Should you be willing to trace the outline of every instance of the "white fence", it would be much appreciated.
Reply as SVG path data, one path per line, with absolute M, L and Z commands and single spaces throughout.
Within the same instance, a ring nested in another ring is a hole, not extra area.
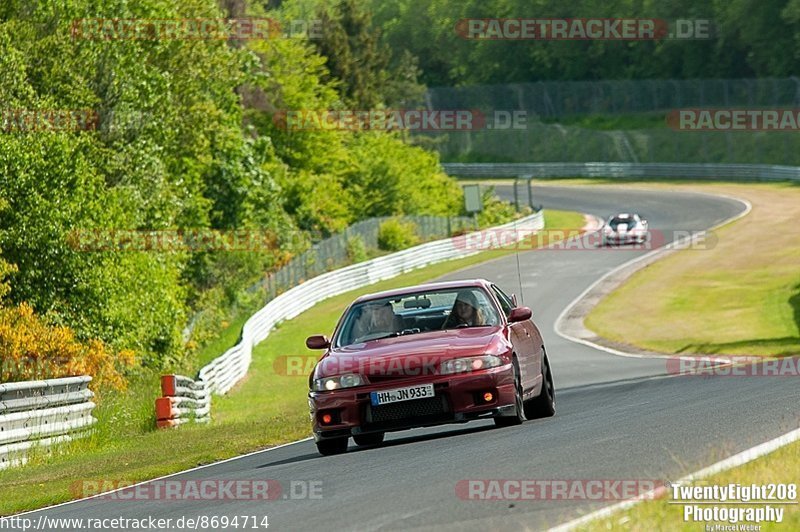
M 0 385 L 0 469 L 23 463 L 27 460 L 28 451 L 34 448 L 46 448 L 56 443 L 67 441 L 88 434 L 90 428 L 97 420 L 91 415 L 95 404 L 91 400 L 95 394 L 87 387 L 92 378 L 88 376 L 78 376 L 58 379 L 5 383 Z
M 777 181 L 800 181 L 800 167 L 762 164 L 719 164 L 671 163 L 622 163 L 589 162 L 585 163 L 447 163 L 442 165 L 449 175 L 470 178 L 507 178 L 511 177 L 566 178 L 572 177 L 595 178 L 613 177 L 628 178 L 666 178 Z
M 240 342 L 200 370 L 197 382 L 184 377 L 183 386 L 195 390 L 205 390 L 218 394 L 224 394 L 246 375 L 252 359 L 252 348 L 265 339 L 277 323 L 293 318 L 322 300 L 363 286 L 394 277 L 417 268 L 443 261 L 468 256 L 479 252 L 466 244 L 467 236 L 461 236 L 427 243 L 395 253 L 322 274 L 286 291 L 272 300 L 249 319 L 244 325 Z M 538 230 L 544 228 L 544 215 L 541 211 L 494 229 Z M 191 417 L 191 413 L 176 411 L 179 417 L 164 417 L 160 426 L 171 426 Z M 167 401 L 161 401 L 163 411 L 156 416 L 161 418 L 167 411 Z M 170 409 L 174 408 L 170 401 Z

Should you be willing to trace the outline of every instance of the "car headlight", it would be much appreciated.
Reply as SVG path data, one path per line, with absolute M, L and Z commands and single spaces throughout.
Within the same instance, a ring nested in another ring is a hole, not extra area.
M 439 373 L 444 374 L 465 373 L 501 366 L 503 363 L 500 357 L 492 355 L 485 355 L 481 356 L 457 358 L 448 360 L 441 363 Z
M 313 383 L 313 391 L 330 391 L 343 388 L 348 388 L 363 385 L 365 382 L 361 375 L 355 374 L 346 374 L 341 376 L 328 377 L 320 379 L 315 379 Z

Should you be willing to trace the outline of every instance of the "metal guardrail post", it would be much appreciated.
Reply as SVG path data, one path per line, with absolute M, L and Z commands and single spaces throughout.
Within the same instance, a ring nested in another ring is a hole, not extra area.
M 527 180 L 528 200 L 528 205 L 531 209 L 535 211 L 532 196 L 533 198 L 532 188 L 532 184 L 533 176 L 531 175 L 527 175 L 523 178 Z

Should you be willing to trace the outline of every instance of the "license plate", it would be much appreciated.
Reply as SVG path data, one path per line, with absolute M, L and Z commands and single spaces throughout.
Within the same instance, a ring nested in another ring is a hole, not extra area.
M 374 406 L 410 400 L 426 398 L 434 396 L 434 388 L 433 384 L 422 385 L 382 391 L 370 393 L 371 404 Z

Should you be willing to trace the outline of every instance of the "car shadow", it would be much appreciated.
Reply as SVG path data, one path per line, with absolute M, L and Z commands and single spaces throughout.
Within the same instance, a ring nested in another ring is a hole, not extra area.
M 494 423 L 493 424 L 479 425 L 471 426 L 459 429 L 447 430 L 430 434 L 411 436 L 406 436 L 386 441 L 379 446 L 374 446 L 354 447 L 351 445 L 348 449 L 348 453 L 353 452 L 361 452 L 371 449 L 391 447 L 413 443 L 422 442 L 471 434 L 495 429 Z
M 353 454 L 371 450 L 376 450 L 414 443 L 422 442 L 471 434 L 496 429 L 492 423 L 485 425 L 478 425 L 452 430 L 447 430 L 430 434 L 407 436 L 386 441 L 379 445 L 365 446 L 361 447 L 356 445 L 351 441 L 346 454 Z M 315 452 L 301 455 L 285 459 L 268 462 L 257 466 L 258 469 L 290 464 L 325 458 L 321 455 Z

